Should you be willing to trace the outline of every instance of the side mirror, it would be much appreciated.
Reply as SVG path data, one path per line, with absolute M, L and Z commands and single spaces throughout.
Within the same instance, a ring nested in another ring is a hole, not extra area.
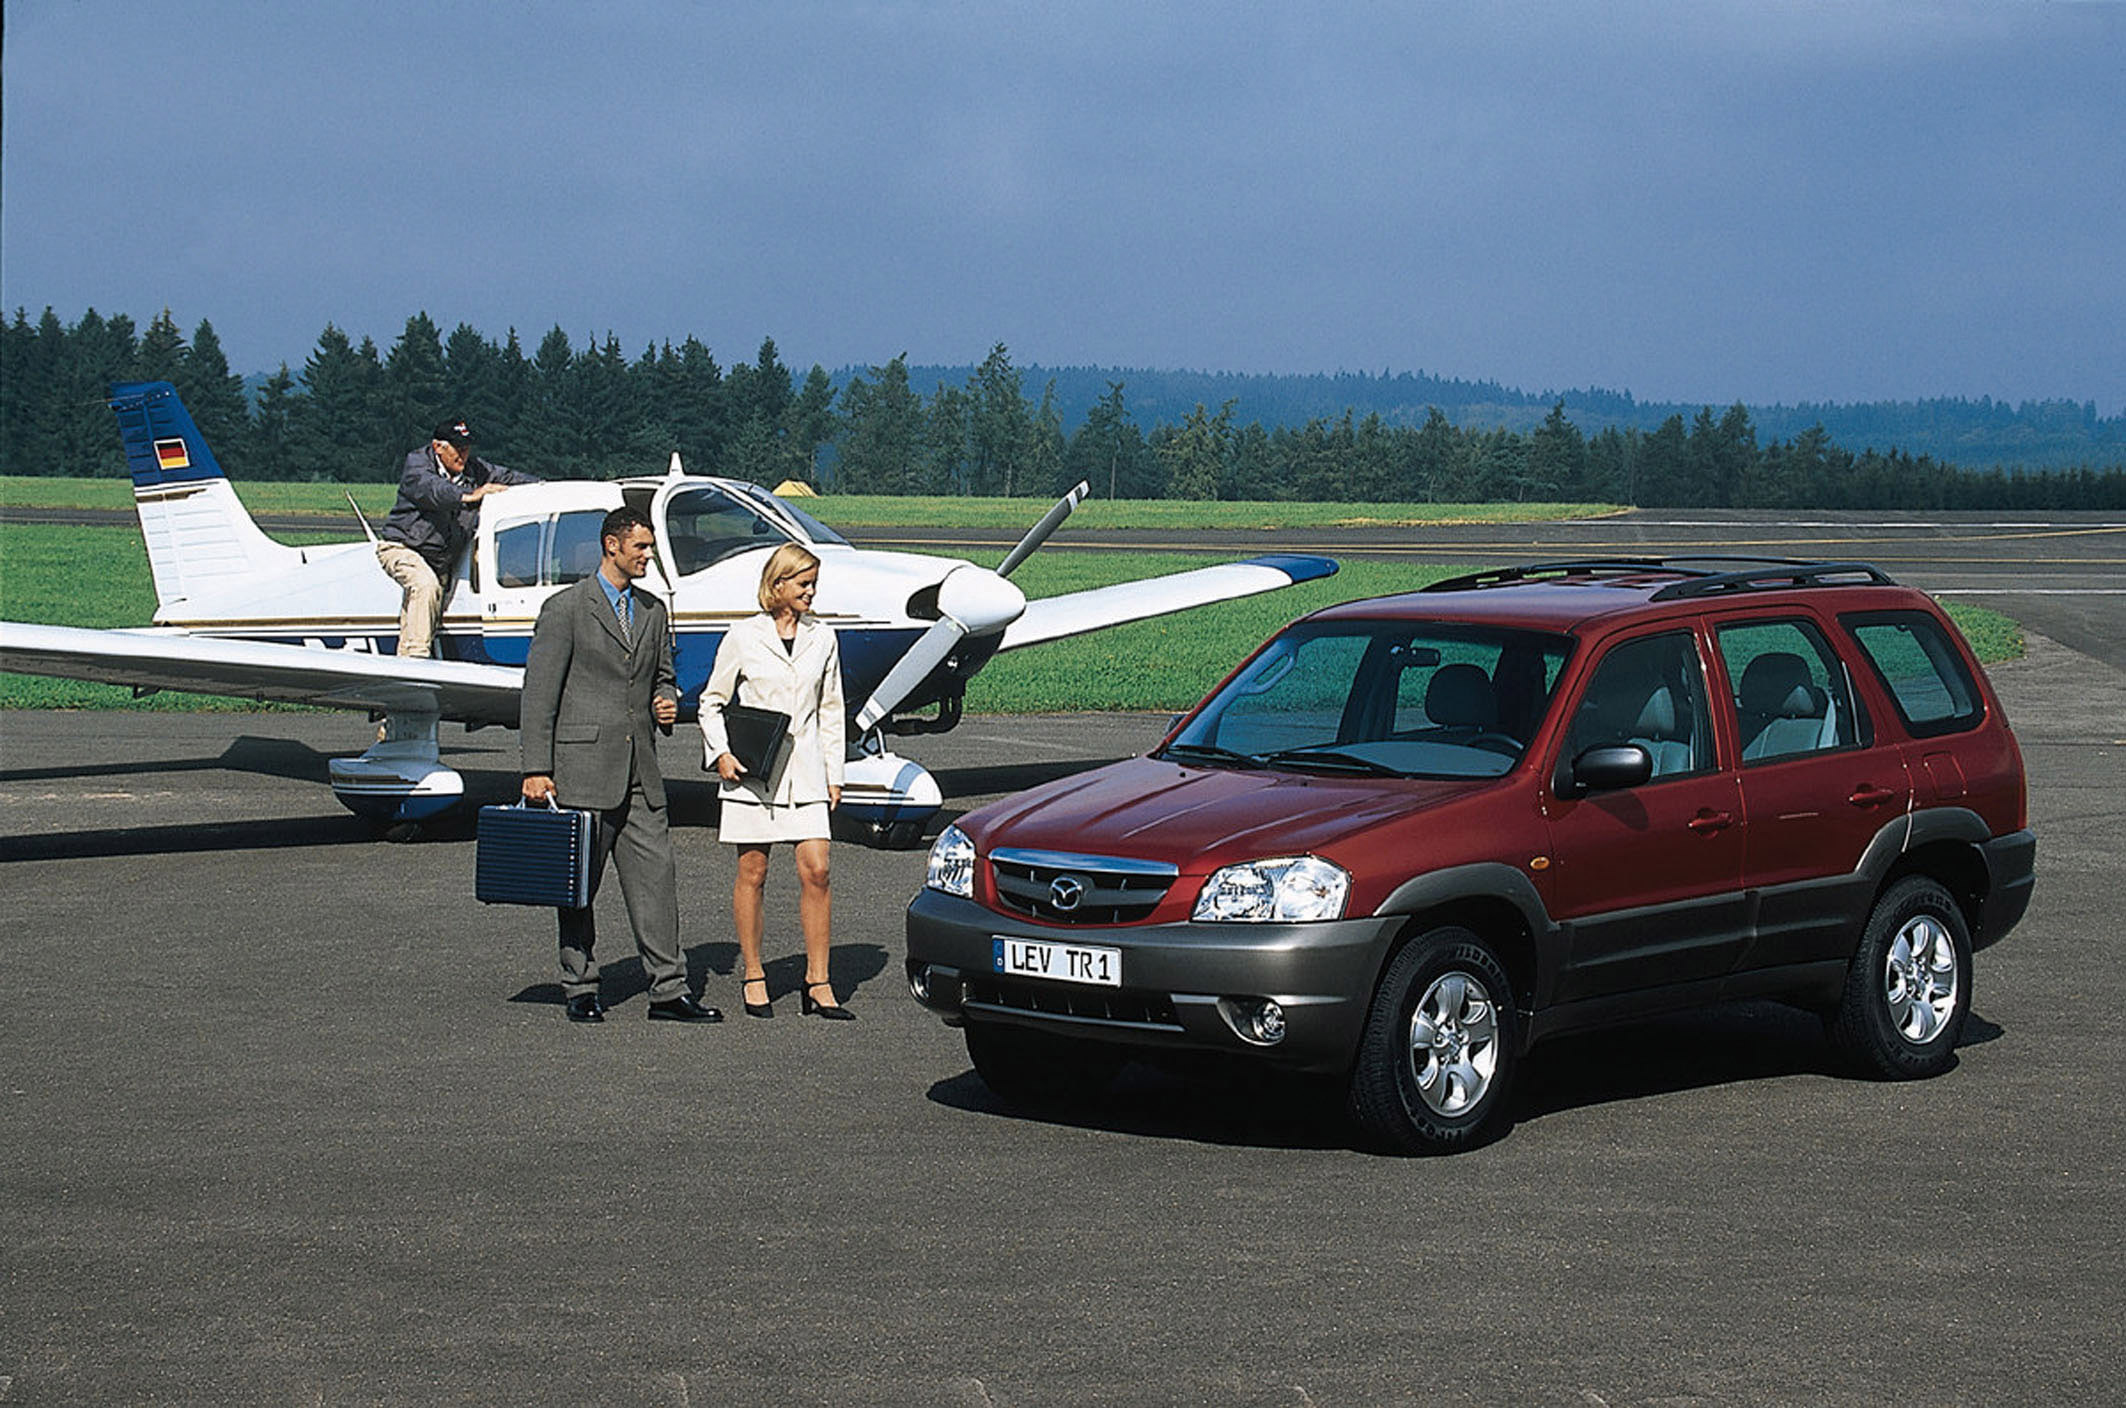
M 1592 747 L 1582 752 L 1564 770 L 1557 789 L 1560 796 L 1578 796 L 1589 792 L 1624 789 L 1643 785 L 1652 777 L 1653 761 L 1648 749 L 1636 744 L 1615 744 Z

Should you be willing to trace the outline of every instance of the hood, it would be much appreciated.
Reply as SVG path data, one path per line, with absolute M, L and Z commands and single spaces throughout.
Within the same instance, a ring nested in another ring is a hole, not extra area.
M 1139 757 L 1043 785 L 970 813 L 958 823 L 984 855 L 1001 846 L 1168 861 L 1186 872 L 1205 872 L 1226 864 L 1276 855 L 1333 853 L 1338 846 L 1377 827 L 1499 785 L 1504 779 L 1449 780 L 1330 776 L 1267 770 L 1213 769 Z

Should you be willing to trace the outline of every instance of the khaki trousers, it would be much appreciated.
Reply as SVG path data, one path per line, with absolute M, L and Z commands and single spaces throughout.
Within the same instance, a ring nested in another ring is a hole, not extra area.
M 418 553 L 402 544 L 380 539 L 376 546 L 377 557 L 384 570 L 403 590 L 396 655 L 402 657 L 427 658 L 431 656 L 433 638 L 441 622 L 443 605 L 442 587 L 431 567 Z

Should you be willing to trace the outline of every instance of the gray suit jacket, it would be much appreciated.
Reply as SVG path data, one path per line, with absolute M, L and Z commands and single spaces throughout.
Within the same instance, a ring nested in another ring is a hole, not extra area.
M 553 595 L 539 613 L 527 662 L 520 713 L 524 775 L 552 775 L 561 806 L 610 810 L 625 802 L 632 777 L 637 778 L 653 807 L 665 806 L 665 792 L 656 752 L 652 700 L 660 695 L 678 699 L 664 605 L 644 591 L 635 591 L 635 640 L 630 646 L 594 574 Z

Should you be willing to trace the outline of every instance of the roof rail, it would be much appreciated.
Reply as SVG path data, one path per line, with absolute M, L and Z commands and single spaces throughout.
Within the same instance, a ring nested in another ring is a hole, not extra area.
M 1819 587 L 1865 585 L 1896 585 L 1891 577 L 1871 564 L 1854 561 L 1837 562 L 1815 562 L 1765 563 L 1751 568 L 1690 577 L 1657 590 L 1648 600 L 1655 602 L 1694 598 L 1742 591 L 1769 590 L 1791 587 Z
M 1639 573 L 1666 570 L 1666 563 L 1657 559 L 1603 558 L 1561 560 L 1487 570 L 1434 582 L 1420 589 L 1429 592 L 1457 591 L 1549 577 Z
M 1729 592 L 1801 586 L 1894 585 L 1893 579 L 1868 563 L 1707 554 L 1654 558 L 1602 558 L 1568 559 L 1488 570 L 1433 582 L 1420 590 L 1431 592 L 1470 590 L 1524 581 L 1666 573 L 1684 578 L 1653 592 L 1650 601 L 1683 599 Z

